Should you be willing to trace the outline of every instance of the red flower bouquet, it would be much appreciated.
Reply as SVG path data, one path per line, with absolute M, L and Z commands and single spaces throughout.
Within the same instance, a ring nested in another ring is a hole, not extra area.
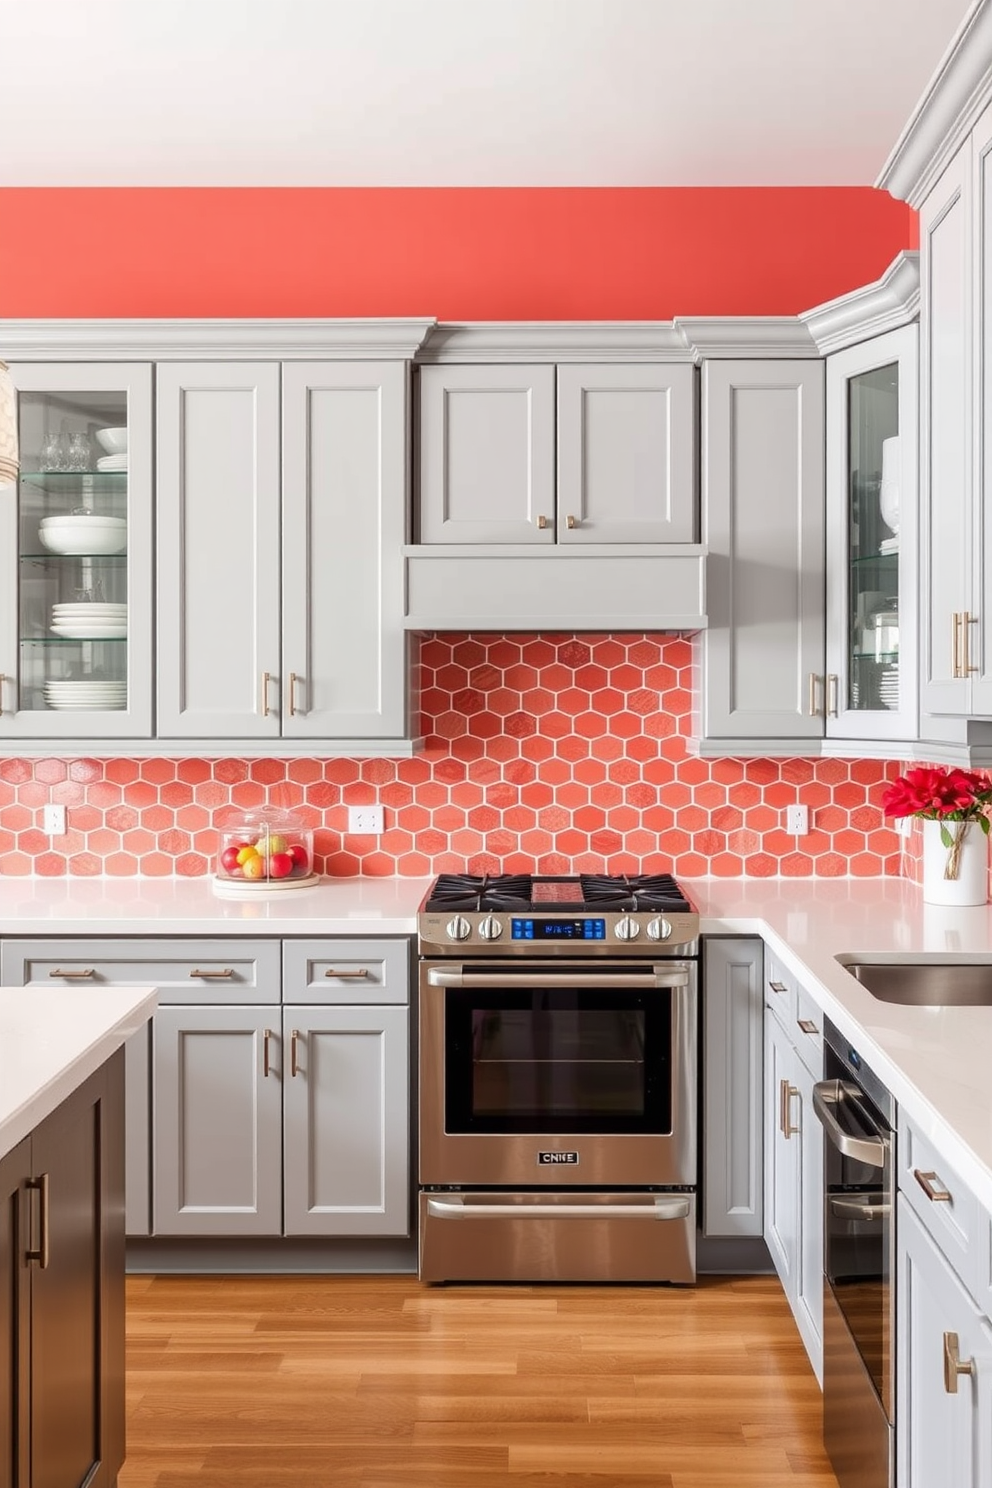
M 914 816 L 941 822 L 940 838 L 949 854 L 945 878 L 957 878 L 959 856 L 967 822 L 977 822 L 987 837 L 990 830 L 990 821 L 985 809 L 992 801 L 992 781 L 986 775 L 957 768 L 919 767 L 908 771 L 890 784 L 882 795 L 883 814 L 894 817 Z M 947 823 L 957 824 L 952 832 Z

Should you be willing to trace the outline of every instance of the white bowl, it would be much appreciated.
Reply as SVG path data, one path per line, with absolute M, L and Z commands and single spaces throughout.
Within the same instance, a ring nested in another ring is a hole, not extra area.
M 128 431 L 126 427 L 109 427 L 95 431 L 95 437 L 103 449 L 109 454 L 121 454 L 126 453 L 128 446 Z
M 124 551 L 127 541 L 126 530 L 111 528 L 93 527 L 81 521 L 77 526 L 53 529 L 44 527 L 39 529 L 39 537 L 43 546 L 50 551 L 60 555 L 114 554 Z
M 39 526 L 48 529 L 56 529 L 84 524 L 99 527 L 119 529 L 126 528 L 127 520 L 123 517 L 82 511 L 44 517 Z

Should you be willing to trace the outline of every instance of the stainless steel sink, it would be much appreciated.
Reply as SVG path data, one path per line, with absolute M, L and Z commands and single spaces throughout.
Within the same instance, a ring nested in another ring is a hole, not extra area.
M 892 1003 L 923 1006 L 992 1006 L 992 961 L 976 963 L 935 959 L 916 959 L 904 961 L 843 960 L 842 964 L 877 999 Z

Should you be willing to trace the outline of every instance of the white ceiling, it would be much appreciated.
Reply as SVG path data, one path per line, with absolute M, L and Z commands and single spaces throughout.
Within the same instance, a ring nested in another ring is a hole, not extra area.
M 871 185 L 965 14 L 970 0 L 0 0 L 1 186 L 107 185 L 504 186 Z

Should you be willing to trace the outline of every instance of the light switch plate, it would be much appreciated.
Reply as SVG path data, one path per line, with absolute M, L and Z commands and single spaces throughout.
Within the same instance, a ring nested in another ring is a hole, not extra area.
M 807 835 L 809 828 L 809 811 L 806 805 L 797 804 L 786 807 L 786 833 L 797 836 Z
M 380 835 L 384 830 L 384 810 L 383 806 L 353 806 L 348 808 L 349 816 L 349 834 L 354 835 Z

